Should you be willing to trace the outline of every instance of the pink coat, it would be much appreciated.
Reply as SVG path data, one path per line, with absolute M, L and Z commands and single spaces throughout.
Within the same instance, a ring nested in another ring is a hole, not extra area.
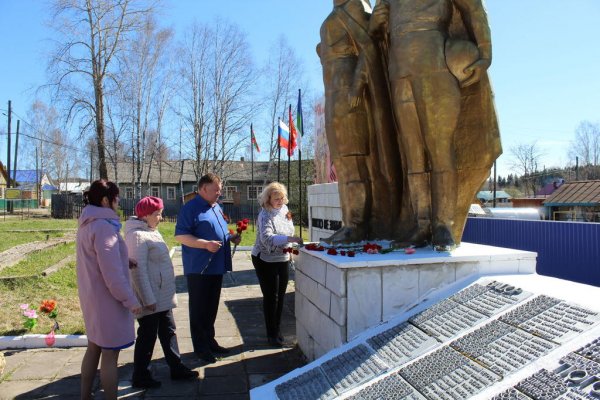
M 135 336 L 133 315 L 130 310 L 140 306 L 130 284 L 128 266 L 128 255 L 125 243 L 119 232 L 120 226 L 118 215 L 110 208 L 88 205 L 83 210 L 78 222 L 79 226 L 77 234 L 77 276 L 79 296 L 88 340 L 101 347 L 112 348 L 123 346 L 134 341 Z

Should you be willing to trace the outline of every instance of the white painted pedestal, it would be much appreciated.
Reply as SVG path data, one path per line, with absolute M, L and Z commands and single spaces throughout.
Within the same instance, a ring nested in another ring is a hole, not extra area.
M 296 283 L 295 301 L 296 333 L 299 346 L 309 360 L 313 360 L 349 341 L 365 330 L 404 312 L 456 284 L 464 285 L 484 276 L 506 274 L 526 274 L 535 273 L 536 253 L 465 243 L 450 253 L 438 253 L 429 248 L 417 249 L 416 253 L 409 255 L 399 252 L 384 254 L 358 254 L 353 258 L 302 249 L 296 261 L 295 279 Z

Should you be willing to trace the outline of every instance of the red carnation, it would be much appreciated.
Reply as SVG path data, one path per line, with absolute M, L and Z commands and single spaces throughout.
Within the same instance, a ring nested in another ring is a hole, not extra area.
M 330 255 L 337 255 L 338 253 L 336 249 L 334 248 L 330 248 L 327 250 L 327 254 Z
M 348 251 L 347 254 L 348 257 L 355 257 L 355 252 L 353 251 Z
M 39 309 L 41 312 L 46 313 L 50 313 L 55 310 L 56 305 L 56 301 L 54 300 L 43 300 Z
M 297 249 L 293 249 L 293 251 L 292 251 L 294 255 L 298 255 L 299 254 L 299 250 Z

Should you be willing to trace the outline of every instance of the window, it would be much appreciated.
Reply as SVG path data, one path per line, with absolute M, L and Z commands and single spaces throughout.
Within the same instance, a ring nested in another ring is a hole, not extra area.
M 133 188 L 131 187 L 126 187 L 125 190 L 125 199 L 133 199 Z
M 222 192 L 224 202 L 225 201 L 233 201 L 234 199 L 234 193 L 237 192 L 237 186 L 224 186 Z
M 248 200 L 257 199 L 263 189 L 263 186 L 248 186 L 248 190 L 247 194 L 248 194 L 247 198 Z
M 160 188 L 156 186 L 152 186 L 150 189 L 151 196 L 156 197 L 160 197 Z
M 167 187 L 167 200 L 175 200 L 176 198 L 176 187 L 172 186 L 168 186 L 170 187 Z

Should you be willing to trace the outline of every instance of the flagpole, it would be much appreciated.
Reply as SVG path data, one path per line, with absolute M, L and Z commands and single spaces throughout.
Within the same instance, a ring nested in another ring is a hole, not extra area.
M 251 187 L 254 187 L 254 142 L 253 144 L 254 139 L 253 126 L 251 122 L 250 133 L 250 138 L 251 160 Z M 254 204 L 255 196 L 252 196 L 251 203 L 251 217 L 253 222 L 255 222 L 254 217 Z M 253 230 L 254 232 L 255 223 L 253 223 Z
M 298 89 L 298 96 L 297 113 L 296 117 L 297 119 L 297 130 L 299 130 L 300 137 L 300 141 L 298 157 L 299 164 L 298 168 L 299 180 L 299 233 L 301 238 L 302 236 L 302 179 L 302 140 L 304 132 L 303 123 L 301 104 L 301 89 Z
M 280 170 L 281 152 L 281 145 L 279 139 L 280 139 L 279 126 L 279 121 L 282 119 L 278 117 L 278 137 L 277 141 L 278 151 L 277 173 L 277 181 L 280 182 L 281 182 L 280 174 Z
M 288 149 L 287 153 L 288 155 L 287 172 L 287 186 L 291 192 L 290 181 L 291 159 L 292 143 L 293 139 L 292 138 L 293 132 L 292 134 L 291 124 L 289 124 L 290 129 L 288 141 Z M 289 110 L 290 121 L 288 122 L 291 122 L 291 104 L 289 104 Z

